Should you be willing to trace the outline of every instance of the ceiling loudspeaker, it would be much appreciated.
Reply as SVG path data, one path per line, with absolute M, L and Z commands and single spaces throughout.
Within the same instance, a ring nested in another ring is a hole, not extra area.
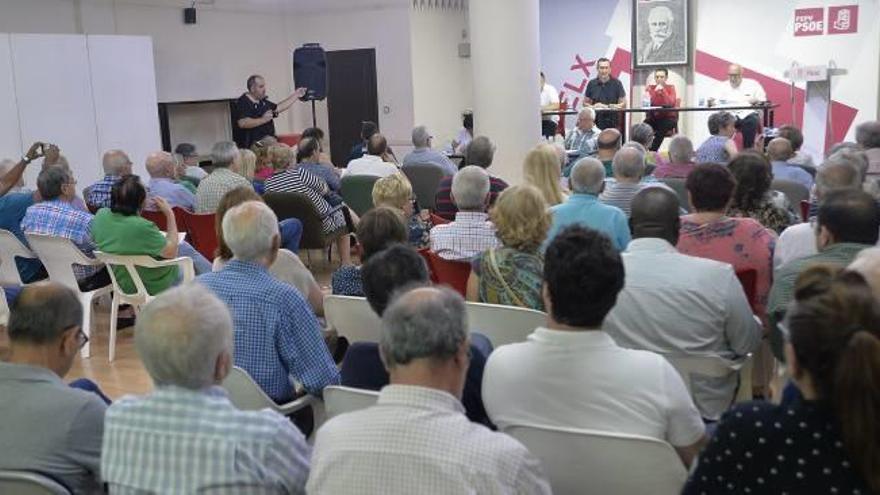
M 183 8 L 183 13 L 184 23 L 189 25 L 190 24 L 196 24 L 197 20 L 195 7 Z

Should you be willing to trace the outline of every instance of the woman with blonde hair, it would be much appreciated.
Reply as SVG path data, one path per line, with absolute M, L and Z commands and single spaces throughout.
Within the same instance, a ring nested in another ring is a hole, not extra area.
M 524 182 L 538 188 L 548 206 L 553 206 L 564 202 L 566 198 L 560 185 L 561 169 L 558 156 L 553 146 L 548 144 L 540 144 L 531 150 L 526 156 L 523 167 Z
M 413 200 L 413 190 L 410 182 L 404 174 L 399 172 L 375 181 L 372 193 L 373 202 L 375 207 L 386 206 L 401 212 L 407 223 L 408 235 L 408 243 L 417 249 L 428 248 L 430 244 L 430 230 L 432 226 L 426 209 L 424 214 L 415 211 Z
M 509 187 L 501 193 L 490 213 L 501 247 L 490 248 L 472 259 L 472 270 L 467 286 L 467 300 L 472 301 L 508 305 L 543 310 L 542 286 L 543 276 L 543 258 L 539 248 L 544 241 L 552 221 L 547 205 L 540 190 L 530 185 L 524 184 Z

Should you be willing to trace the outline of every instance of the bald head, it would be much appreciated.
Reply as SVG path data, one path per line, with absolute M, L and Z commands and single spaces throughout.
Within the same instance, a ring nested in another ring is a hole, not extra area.
M 151 153 L 147 158 L 145 166 L 149 174 L 152 178 L 174 178 L 176 165 L 172 154 L 167 152 L 161 151 Z
M 633 238 L 660 238 L 666 240 L 673 245 L 677 245 L 680 224 L 679 215 L 679 200 L 675 193 L 663 187 L 648 187 L 636 194 L 632 201 L 630 223 Z
M 575 193 L 584 194 L 599 194 L 603 187 L 605 176 L 605 171 L 604 167 L 600 161 L 591 157 L 587 157 L 579 160 L 573 167 L 570 176 L 570 186 Z
M 817 197 L 821 199 L 824 196 L 834 191 L 841 190 L 860 190 L 862 181 L 860 171 L 856 166 L 846 163 L 825 163 L 817 172 L 815 181 Z
M 731 64 L 728 68 L 728 79 L 730 83 L 733 88 L 737 88 L 741 84 L 742 80 L 742 75 L 743 71 L 742 67 L 738 64 Z
M 871 287 L 875 298 L 880 300 L 880 248 L 874 247 L 861 250 L 856 258 L 848 267 L 848 269 L 859 273 L 864 277 Z
M 367 153 L 371 155 L 382 156 L 387 150 L 387 141 L 385 137 L 378 133 L 374 133 L 367 141 Z
M 778 137 L 773 139 L 768 143 L 767 152 L 771 161 L 788 161 L 794 154 L 792 143 L 787 139 L 782 137 Z
M 601 160 L 610 160 L 621 146 L 621 134 L 617 129 L 609 128 L 600 132 L 597 138 L 597 157 Z
M 33 345 L 49 345 L 58 340 L 62 334 L 71 328 L 82 324 L 83 312 L 77 296 L 72 290 L 56 282 L 49 281 L 32 284 L 24 287 L 12 307 L 8 331 L 10 340 L 14 343 L 23 342 Z
M 612 164 L 612 168 L 615 179 L 619 182 L 626 182 L 631 183 L 639 181 L 643 175 L 645 170 L 645 155 L 641 150 L 635 147 L 625 146 L 618 151 L 614 156 Z
M 103 170 L 106 175 L 123 176 L 132 174 L 132 164 L 127 154 L 121 150 L 116 149 L 114 150 L 110 150 L 104 153 L 102 161 Z

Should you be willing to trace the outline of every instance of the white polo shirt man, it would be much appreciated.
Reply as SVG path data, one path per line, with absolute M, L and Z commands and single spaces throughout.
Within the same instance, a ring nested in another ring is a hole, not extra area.
M 392 163 L 383 161 L 381 156 L 365 154 L 360 158 L 350 161 L 342 173 L 343 177 L 350 175 L 368 175 L 380 177 L 385 177 L 393 174 L 399 171 L 398 167 Z

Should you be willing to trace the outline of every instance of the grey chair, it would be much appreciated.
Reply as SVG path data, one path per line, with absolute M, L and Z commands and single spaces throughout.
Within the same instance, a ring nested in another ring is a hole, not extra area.
M 667 185 L 675 192 L 679 199 L 680 207 L 688 212 L 692 212 L 688 201 L 688 197 L 686 187 L 685 188 L 686 179 L 680 178 L 662 178 L 658 180 Z
M 61 484 L 43 475 L 26 471 L 22 471 L 0 470 L 0 493 L 6 494 L 25 495 L 69 495 L 72 493 Z
M 786 180 L 781 180 L 773 180 L 771 184 L 771 189 L 782 192 L 787 197 L 791 207 L 796 211 L 800 207 L 801 201 L 810 199 L 810 191 L 802 184 L 797 182 Z
M 341 180 L 341 187 L 340 194 L 345 202 L 358 216 L 362 216 L 368 211 L 374 207 L 372 196 L 373 186 L 380 177 L 368 175 L 346 175 Z
M 417 163 L 401 168 L 412 184 L 413 190 L 420 208 L 433 210 L 435 206 L 435 195 L 441 181 L 445 174 L 444 170 L 438 165 L 431 163 Z

